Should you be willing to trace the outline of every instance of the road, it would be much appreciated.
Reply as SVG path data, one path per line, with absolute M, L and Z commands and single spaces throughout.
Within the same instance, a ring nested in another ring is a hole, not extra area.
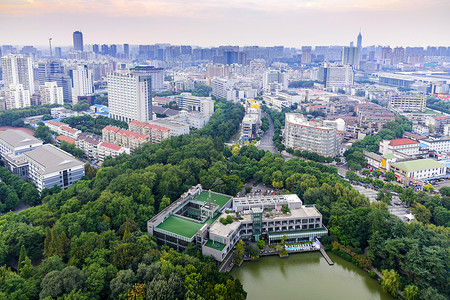
M 266 116 L 269 120 L 269 129 L 265 132 L 261 138 L 257 147 L 258 149 L 267 150 L 271 152 L 272 153 L 278 153 L 278 151 L 274 145 L 272 140 L 274 133 L 274 127 L 273 122 L 269 115 L 267 115 L 263 110 L 262 112 L 262 117 Z

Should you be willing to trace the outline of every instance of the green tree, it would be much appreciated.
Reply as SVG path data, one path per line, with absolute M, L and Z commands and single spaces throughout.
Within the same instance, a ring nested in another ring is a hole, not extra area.
M 419 290 L 417 286 L 410 284 L 412 285 L 407 285 L 404 290 L 404 296 L 406 300 L 415 300 L 419 299 Z
M 258 240 L 257 243 L 258 248 L 262 250 L 263 248 L 264 250 L 265 244 L 264 240 Z
M 241 240 L 236 244 L 235 248 L 235 252 L 237 257 L 236 256 L 236 261 L 238 264 L 242 261 L 245 249 L 245 243 Z
M 431 218 L 431 214 L 430 210 L 425 207 L 425 206 L 421 204 L 416 202 L 413 206 L 411 210 L 411 211 L 414 215 L 416 220 L 420 222 L 427 223 L 429 223 Z
M 165 208 L 170 204 L 170 198 L 169 198 L 165 196 L 163 196 L 163 198 L 161 200 L 159 208 L 159 211 L 161 211 Z
M 405 190 L 404 188 L 399 197 L 402 202 L 407 204 L 411 204 L 415 202 L 413 201 L 416 201 L 416 196 L 413 189 L 411 188 L 406 188 Z
M 395 270 L 391 269 L 392 270 L 383 270 L 382 272 L 383 278 L 381 282 L 382 289 L 390 294 L 394 297 L 397 297 L 399 289 L 400 289 L 400 278 L 398 274 Z
M 256 244 L 251 244 L 247 249 L 248 252 L 251 258 L 259 258 L 260 249 L 259 248 Z
M 393 172 L 391 171 L 387 171 L 385 174 L 385 176 L 386 180 L 391 181 L 395 181 L 396 179 L 396 178 Z

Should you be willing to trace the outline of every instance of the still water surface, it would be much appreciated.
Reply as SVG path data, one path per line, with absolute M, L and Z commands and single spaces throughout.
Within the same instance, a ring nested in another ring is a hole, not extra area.
M 393 300 L 391 296 L 383 292 L 380 285 L 365 272 L 354 265 L 335 255 L 328 253 L 335 264 L 330 267 L 318 251 L 306 253 L 291 254 L 288 258 L 282 259 L 277 256 L 262 257 L 258 262 L 244 262 L 241 267 L 236 267 L 232 270 L 231 274 L 240 280 L 248 294 L 246 299 L 253 300 L 271 299 L 282 300 L 307 299 L 319 299 L 348 300 L 352 299 L 385 300 Z

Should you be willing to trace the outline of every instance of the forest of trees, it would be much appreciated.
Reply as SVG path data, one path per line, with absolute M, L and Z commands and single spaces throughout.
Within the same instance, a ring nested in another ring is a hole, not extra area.
M 418 293 L 427 299 L 444 299 L 450 296 L 448 286 L 450 235 L 448 227 L 416 222 L 407 224 L 390 214 L 385 203 L 369 203 L 368 199 L 356 191 L 343 179 L 338 176 L 336 168 L 319 163 L 295 158 L 285 162 L 281 155 L 259 150 L 254 146 L 244 146 L 233 153 L 223 142 L 236 132 L 243 115 L 243 107 L 220 99 L 216 104 L 216 112 L 206 127 L 191 134 L 168 139 L 159 144 L 146 144 L 131 155 L 123 155 L 113 159 L 107 159 L 92 179 L 79 181 L 67 189 L 44 197 L 42 206 L 31 208 L 18 214 L 9 213 L 0 217 L 0 266 L 0 299 L 55 299 L 59 297 L 70 299 L 245 299 L 246 293 L 238 280 L 234 280 L 229 273 L 219 273 L 213 259 L 200 256 L 193 244 L 183 253 L 157 246 L 154 239 L 146 233 L 146 222 L 159 211 L 176 199 L 191 186 L 200 183 L 205 188 L 234 196 L 248 179 L 297 194 L 307 204 L 315 204 L 323 215 L 323 221 L 332 235 L 323 239 L 324 243 L 354 256 L 354 261 L 361 266 L 371 264 L 399 280 L 394 287 L 384 283 L 389 290 L 402 289 Z M 423 199 L 425 205 L 429 202 L 440 204 L 448 209 L 449 197 Z
M 429 97 L 427 98 L 426 107 L 439 111 L 449 114 L 450 112 L 450 103 L 447 101 L 438 99 L 431 97 Z

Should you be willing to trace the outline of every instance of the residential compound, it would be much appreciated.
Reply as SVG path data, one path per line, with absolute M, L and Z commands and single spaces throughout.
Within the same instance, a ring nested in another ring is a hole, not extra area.
M 104 127 L 102 131 L 102 140 L 109 143 L 119 145 L 132 150 L 138 147 L 144 143 L 149 141 L 149 136 L 120 128 L 113 126 L 109 126 Z
M 297 195 L 277 195 L 234 198 L 226 195 L 204 190 L 200 184 L 191 188 L 178 199 L 147 222 L 148 233 L 155 236 L 159 244 L 166 245 L 181 250 L 185 249 L 190 243 L 195 243 L 204 255 L 211 255 L 220 263 L 232 251 L 235 244 L 242 239 L 257 241 L 261 239 L 265 240 L 270 244 L 280 242 L 285 234 L 289 242 L 311 241 L 329 233 L 322 223 L 322 216 L 315 206 L 305 206 Z M 225 225 L 221 220 L 226 218 L 230 215 L 234 222 Z M 283 205 L 291 210 L 286 213 L 281 212 Z
M 69 186 L 81 178 L 84 174 L 84 163 L 66 152 L 52 145 L 47 144 L 43 145 L 42 141 L 20 130 L 9 130 L 0 133 L 0 155 L 6 167 L 11 173 L 19 176 L 23 179 L 32 181 L 40 191 L 45 188 L 51 188 L 55 185 L 65 188 Z
M 326 156 L 333 156 L 337 155 L 340 149 L 340 146 L 336 127 L 326 126 L 323 122 L 312 120 L 308 121 L 303 115 L 291 113 L 287 113 L 285 117 L 284 142 L 286 147 L 295 149 L 304 150 Z
M 389 94 L 388 108 L 399 113 L 404 112 L 424 112 L 426 108 L 426 95 L 417 95 L 395 94 Z
M 31 97 L 35 91 L 33 66 L 32 66 L 32 58 L 19 54 L 9 54 L 9 55 L 2 57 L 2 71 L 5 88 L 6 104 L 7 109 L 27 107 L 31 105 Z

